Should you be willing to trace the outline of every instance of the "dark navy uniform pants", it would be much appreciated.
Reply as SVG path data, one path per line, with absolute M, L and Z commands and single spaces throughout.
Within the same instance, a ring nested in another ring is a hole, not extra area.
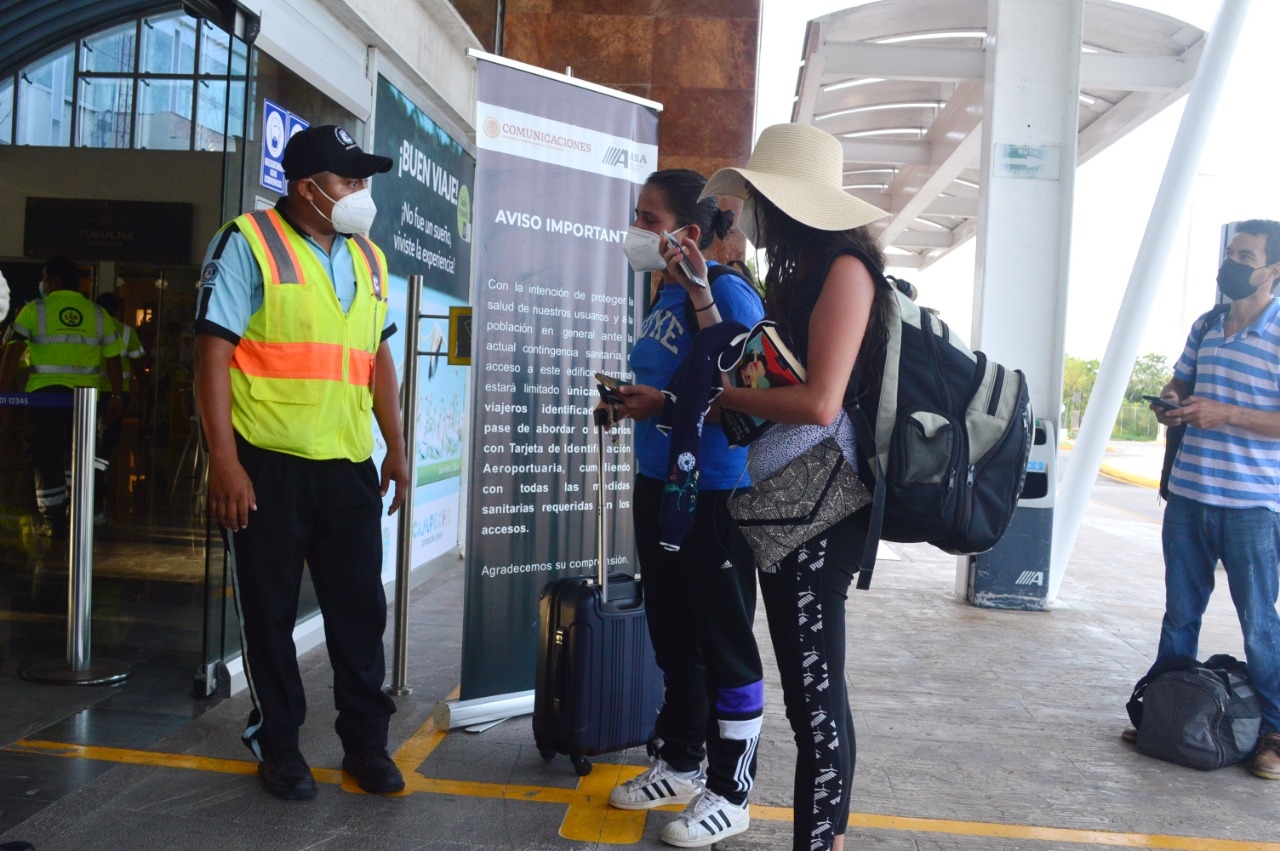
M 325 636 L 334 678 L 334 699 L 338 714 L 335 727 L 347 753 L 386 745 L 389 718 L 396 706 L 383 691 L 385 668 L 383 641 L 387 608 L 381 576 L 382 557 L 380 480 L 372 459 L 357 463 L 339 459 L 318 461 L 256 448 L 237 436 L 238 458 L 252 481 L 258 510 L 250 512 L 247 528 L 229 535 L 237 606 L 241 622 L 244 665 L 254 706 L 243 739 L 260 758 L 298 746 L 298 733 L 306 714 L 306 702 L 293 639 L 303 565 L 307 564 L 324 619 Z

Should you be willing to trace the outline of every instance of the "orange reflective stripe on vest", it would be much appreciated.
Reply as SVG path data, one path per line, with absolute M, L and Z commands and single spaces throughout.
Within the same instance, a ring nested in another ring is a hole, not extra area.
M 343 381 L 342 361 L 343 349 L 341 345 L 317 343 L 272 343 L 242 339 L 233 354 L 233 367 L 248 375 L 266 378 L 323 380 Z M 374 356 L 366 352 L 351 349 L 348 358 L 347 382 L 355 385 L 371 386 Z

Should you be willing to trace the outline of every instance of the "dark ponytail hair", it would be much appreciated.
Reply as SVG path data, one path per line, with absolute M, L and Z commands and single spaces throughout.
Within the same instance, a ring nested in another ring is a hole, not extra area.
M 660 189 L 664 194 L 668 208 L 674 216 L 678 227 L 696 224 L 700 230 L 699 248 L 705 250 L 716 237 L 723 239 L 728 233 L 736 216 L 732 211 L 719 209 L 714 197 L 698 200 L 708 180 L 698 172 L 690 169 L 666 169 L 652 172 L 645 184 Z

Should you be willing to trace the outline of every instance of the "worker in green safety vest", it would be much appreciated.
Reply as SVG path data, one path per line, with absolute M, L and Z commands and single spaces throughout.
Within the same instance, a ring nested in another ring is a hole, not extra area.
M 40 284 L 40 297 L 24 306 L 8 332 L 0 369 L 0 392 L 12 390 L 20 359 L 28 354 L 31 369 L 24 390 L 33 396 L 70 395 L 74 387 L 97 387 L 104 368 L 113 394 L 105 409 L 108 421 L 118 421 L 122 412 L 122 376 L 120 362 L 120 338 L 113 320 L 79 291 L 80 274 L 76 264 L 63 257 L 53 257 L 45 263 Z M 43 535 L 64 535 L 68 528 L 68 484 L 70 477 L 69 454 L 73 419 L 70 406 L 26 405 L 26 450 L 34 468 L 36 500 L 42 522 L 37 528 Z M 101 476 L 106 467 L 105 458 L 95 458 L 95 494 L 102 495 Z M 9 409 L 0 406 L 0 418 Z

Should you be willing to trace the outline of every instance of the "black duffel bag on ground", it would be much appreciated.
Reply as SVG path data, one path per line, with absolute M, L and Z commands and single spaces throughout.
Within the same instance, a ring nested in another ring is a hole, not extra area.
M 1220 654 L 1211 657 L 1203 664 L 1189 657 L 1176 657 L 1155 668 L 1138 682 L 1126 707 L 1131 720 L 1137 729 L 1136 747 L 1140 753 L 1200 770 L 1211 770 L 1246 760 L 1254 753 L 1262 718 L 1260 702 L 1250 682 L 1246 664 L 1229 655 Z

